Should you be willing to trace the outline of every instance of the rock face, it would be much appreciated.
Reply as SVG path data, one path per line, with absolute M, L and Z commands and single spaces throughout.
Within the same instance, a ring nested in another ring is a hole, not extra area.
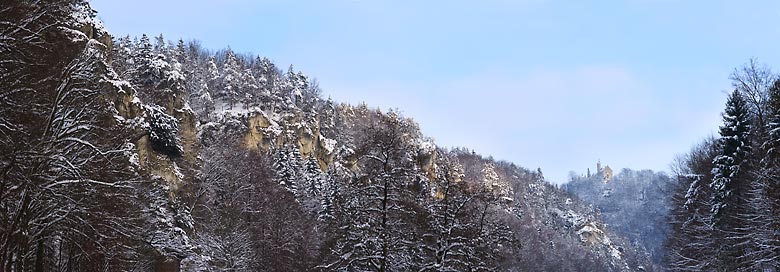
M 264 111 L 258 108 L 252 108 L 245 112 L 239 113 L 222 113 L 220 123 L 235 123 L 240 126 L 238 138 L 242 139 L 243 144 L 247 149 L 260 151 L 266 153 L 285 146 L 293 146 L 303 158 L 314 157 L 323 171 L 327 169 L 327 166 L 333 163 L 336 144 L 335 140 L 329 139 L 321 134 L 319 124 L 316 120 L 305 121 L 302 112 L 290 114 L 278 114 Z M 201 127 L 206 130 L 214 129 L 219 123 L 209 123 Z
M 170 101 L 165 112 L 176 119 L 178 124 L 177 137 L 181 142 L 182 153 L 180 158 L 173 158 L 154 149 L 149 137 L 149 108 L 139 100 L 134 89 L 129 84 L 117 81 L 118 90 L 115 94 L 115 106 L 117 121 L 134 128 L 132 132 L 136 139 L 134 143 L 138 160 L 138 165 L 142 171 L 147 171 L 151 176 L 161 178 L 171 189 L 171 198 L 182 188 L 185 178 L 177 162 L 193 165 L 197 165 L 199 143 L 194 113 L 187 108 L 184 96 Z

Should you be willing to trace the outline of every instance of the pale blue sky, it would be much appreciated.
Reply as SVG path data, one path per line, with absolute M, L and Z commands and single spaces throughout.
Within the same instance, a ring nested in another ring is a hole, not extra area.
M 330 1 L 205 1 L 91 0 L 92 6 L 114 35 L 162 34 L 168 39 L 197 39 L 210 49 L 226 48 L 268 56 L 283 68 L 290 64 L 319 81 L 325 95 L 342 102 L 357 103 L 364 101 L 373 106 L 397 108 L 420 123 L 423 132 L 444 146 L 462 146 L 533 169 L 540 166 L 550 181 L 564 183 L 570 170 L 583 172 L 598 160 L 615 168 L 666 170 L 674 155 L 685 152 L 705 136 L 716 133 L 727 90 L 731 90 L 728 74 L 753 56 L 768 64 L 778 63 L 780 1 L 699 1 L 665 0 L 578 1 L 535 0 L 407 1 L 334 0 Z

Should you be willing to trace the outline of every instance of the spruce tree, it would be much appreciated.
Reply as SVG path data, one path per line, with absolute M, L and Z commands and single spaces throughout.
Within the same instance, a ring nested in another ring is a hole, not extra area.
M 780 164 L 780 80 L 774 82 L 774 85 L 769 90 L 769 113 L 768 122 L 766 128 L 768 135 L 767 139 L 763 144 L 766 155 L 763 161 L 763 163 L 768 168 L 777 168 Z
M 155 37 L 155 42 L 154 46 L 153 51 L 155 54 L 165 54 L 167 53 L 165 40 L 162 34 L 162 32 L 159 36 Z
M 723 117 L 724 123 L 720 128 L 720 137 L 718 141 L 719 153 L 713 160 L 713 178 L 710 186 L 713 194 L 711 208 L 711 215 L 715 241 L 719 241 L 719 247 L 716 252 L 718 262 L 715 266 L 717 270 L 726 271 L 733 271 L 742 265 L 740 262 L 747 252 L 748 240 L 747 221 L 752 215 L 747 201 L 750 191 L 749 162 L 751 154 L 751 118 L 748 105 L 739 92 L 735 90 L 728 99 Z
M 183 65 L 187 64 L 187 60 L 188 54 L 187 56 L 187 51 L 184 40 L 183 39 L 179 39 L 176 46 L 175 53 L 175 58 L 179 63 Z
M 297 196 L 301 178 L 300 170 L 301 168 L 301 159 L 299 151 L 293 147 L 284 147 L 276 151 L 276 157 L 274 161 L 273 167 L 276 173 L 276 178 L 280 185 Z
M 151 66 L 153 61 L 152 46 L 147 35 L 143 33 L 133 53 L 134 71 L 133 75 L 137 86 L 151 86 L 153 83 Z
M 724 124 L 720 128 L 720 133 L 719 145 L 722 152 L 713 159 L 714 168 L 712 169 L 713 179 L 710 185 L 713 190 L 713 204 L 711 211 L 714 219 L 719 220 L 724 209 L 729 209 L 734 200 L 735 192 L 741 189 L 741 185 L 744 185 L 742 181 L 746 172 L 746 162 L 751 151 L 750 129 L 751 129 L 749 110 L 746 103 L 738 91 L 735 90 L 728 99 L 723 117 Z
M 757 248 L 747 261 L 750 270 L 766 270 L 770 267 L 780 267 L 780 261 L 776 257 L 780 252 L 780 233 L 776 230 L 780 229 L 780 180 L 780 80 L 778 80 L 768 89 L 769 95 L 768 112 L 766 129 L 767 135 L 762 146 L 765 151 L 760 170 L 751 192 L 749 206 L 758 211 L 752 217 L 750 229 L 752 242 Z
M 222 68 L 222 87 L 218 93 L 220 99 L 227 103 L 231 109 L 235 106 L 238 94 L 241 87 L 240 79 L 241 81 L 240 66 L 237 57 L 234 52 L 228 49 L 226 52 L 225 62 Z

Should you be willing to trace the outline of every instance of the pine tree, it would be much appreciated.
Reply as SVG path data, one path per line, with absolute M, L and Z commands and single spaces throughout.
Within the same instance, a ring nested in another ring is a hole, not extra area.
M 261 93 L 260 95 L 259 91 L 259 87 L 256 79 L 250 69 L 244 69 L 240 74 L 240 102 L 245 105 L 243 106 L 248 108 L 253 106 L 257 106 L 260 102 Z
M 777 169 L 780 165 L 780 80 L 774 82 L 774 85 L 769 90 L 769 116 L 766 130 L 768 134 L 767 140 L 763 145 L 767 153 L 764 159 L 764 165 L 769 168 Z
M 119 76 L 123 78 L 127 78 L 132 70 L 133 62 L 132 50 L 134 46 L 132 41 L 129 36 L 119 38 L 114 41 L 114 45 L 112 49 L 112 66 Z
M 284 147 L 277 150 L 273 166 L 276 173 L 276 178 L 278 183 L 297 196 L 299 192 L 299 186 L 301 182 L 301 175 L 300 171 L 301 167 L 301 163 L 300 152 L 295 147 Z
M 139 41 L 136 45 L 133 54 L 133 63 L 135 68 L 133 73 L 134 83 L 139 86 L 150 86 L 153 84 L 152 71 L 151 67 L 153 59 L 152 46 L 148 37 L 146 34 L 143 33 Z
M 165 40 L 162 34 L 162 32 L 159 36 L 155 37 L 155 43 L 153 49 L 153 53 L 156 54 L 166 54 L 167 53 Z
M 747 170 L 747 161 L 751 151 L 750 129 L 751 129 L 748 107 L 739 92 L 735 90 L 728 99 L 723 117 L 724 123 L 720 128 L 720 134 L 719 147 L 722 149 L 720 155 L 716 156 L 713 161 L 714 167 L 712 170 L 714 177 L 710 185 L 713 190 L 713 205 L 711 211 L 716 220 L 720 218 L 723 210 L 732 208 L 729 204 L 733 204 L 740 190 L 744 189 L 745 182 L 744 180 Z
M 322 178 L 322 171 L 317 160 L 313 155 L 309 155 L 308 158 L 304 164 L 304 177 L 306 186 L 307 194 L 314 196 L 318 196 L 322 190 L 323 185 Z
M 762 148 L 767 152 L 762 160 L 762 165 L 750 196 L 750 206 L 757 211 L 751 218 L 750 227 L 752 242 L 757 248 L 749 258 L 750 269 L 755 271 L 766 270 L 770 267 L 780 267 L 780 259 L 776 258 L 780 255 L 780 233 L 776 230 L 780 229 L 780 191 L 780 80 L 777 80 L 769 89 L 769 98 L 766 130 L 767 136 Z
M 713 178 L 710 185 L 713 194 L 711 210 L 712 223 L 715 230 L 714 240 L 719 242 L 720 247 L 717 251 L 718 269 L 729 271 L 734 270 L 742 265 L 740 261 L 747 252 L 747 221 L 751 216 L 751 211 L 747 202 L 751 187 L 749 172 L 749 162 L 751 154 L 751 118 L 748 106 L 740 93 L 736 89 L 728 99 L 723 117 L 724 123 L 720 128 L 720 138 L 718 144 L 720 152 L 713 160 Z
M 186 47 L 184 42 L 183 39 L 179 39 L 176 46 L 175 53 L 175 57 L 176 61 L 177 61 L 183 65 L 187 63 L 187 58 L 188 56 Z
M 235 53 L 228 49 L 226 52 L 225 61 L 222 67 L 221 76 L 222 76 L 221 80 L 222 86 L 218 93 L 218 99 L 221 99 L 227 103 L 231 109 L 235 106 L 241 86 L 241 76 L 239 63 Z

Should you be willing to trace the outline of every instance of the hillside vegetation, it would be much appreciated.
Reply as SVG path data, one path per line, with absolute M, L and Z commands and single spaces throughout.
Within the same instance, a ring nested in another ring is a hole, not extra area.
M 462 149 L 443 149 L 421 134 L 416 122 L 396 112 L 338 103 L 321 97 L 317 82 L 292 67 L 283 71 L 267 58 L 242 54 L 226 49 L 213 52 L 201 47 L 198 42 L 171 42 L 162 37 L 110 37 L 86 2 L 79 0 L 12 1 L 0 9 L 0 210 L 0 270 L 17 271 L 497 271 L 624 271 L 653 268 L 646 255 L 606 229 L 595 211 L 544 180 L 541 170 L 533 171 Z

